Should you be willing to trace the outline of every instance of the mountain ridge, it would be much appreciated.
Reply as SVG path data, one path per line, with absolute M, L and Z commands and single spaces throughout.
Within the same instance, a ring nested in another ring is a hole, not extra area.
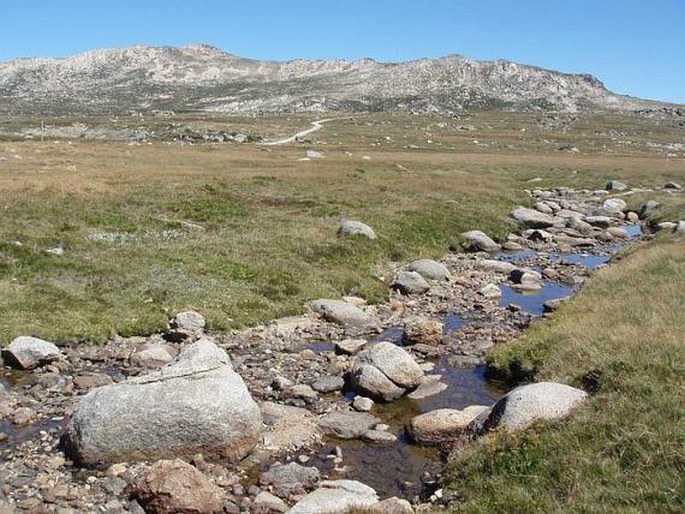
M 561 72 L 505 60 L 481 61 L 455 54 L 440 57 L 385 63 L 369 58 L 358 59 L 265 61 L 242 57 L 203 43 L 182 47 L 137 45 L 129 47 L 93 50 L 65 58 L 19 58 L 0 63 L 0 112 L 16 114 L 112 114 L 158 111 L 205 111 L 244 115 L 267 113 L 357 111 L 375 111 L 452 114 L 471 109 L 494 109 L 572 112 L 601 109 L 627 111 L 650 109 L 677 105 L 614 94 L 599 79 L 590 74 Z

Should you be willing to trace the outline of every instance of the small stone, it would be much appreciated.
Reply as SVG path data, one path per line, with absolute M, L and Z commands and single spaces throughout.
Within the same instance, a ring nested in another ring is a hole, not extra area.
M 483 251 L 491 253 L 499 251 L 502 247 L 483 232 L 476 230 L 461 233 L 461 237 L 464 241 L 463 246 L 468 251 Z
M 74 384 L 78 389 L 87 390 L 97 387 L 108 385 L 113 383 L 112 378 L 108 375 L 101 373 L 84 373 L 84 374 L 77 376 L 73 379 Z
M 606 184 L 605 189 L 608 191 L 619 192 L 624 191 L 629 188 L 628 187 L 627 185 L 617 180 L 611 180 Z
M 367 341 L 363 339 L 347 339 L 335 343 L 335 353 L 343 355 L 352 355 L 356 353 L 362 349 L 367 343 Z
M 421 400 L 429 397 L 434 396 L 442 392 L 448 388 L 448 386 L 442 382 L 431 382 L 422 384 L 415 390 L 406 396 L 409 398 L 415 400 Z
M 489 409 L 488 407 L 475 405 L 477 406 L 470 406 L 462 410 L 450 409 L 439 409 L 422 414 L 411 419 L 407 427 L 408 434 L 417 443 L 429 445 L 434 445 L 454 440 L 463 432 L 476 417 Z
M 367 397 L 356 395 L 352 403 L 353 408 L 358 411 L 363 412 L 367 412 L 371 411 L 375 404 L 373 400 Z
M 623 199 L 619 198 L 609 198 L 603 202 L 603 208 L 607 213 L 612 214 L 620 213 L 624 211 L 627 207 L 627 203 Z
M 380 422 L 380 419 L 365 413 L 349 411 L 342 411 L 328 413 L 319 420 L 319 426 L 325 433 L 343 439 L 352 439 L 360 437 L 373 427 Z
M 492 284 L 488 284 L 480 289 L 479 293 L 488 299 L 498 299 L 502 297 L 502 292 L 499 286 Z
M 411 262 L 407 267 L 407 270 L 417 272 L 426 280 L 434 280 L 439 281 L 448 279 L 450 276 L 450 272 L 442 263 L 428 259 L 422 259 Z
M 253 514 L 269 514 L 286 513 L 289 509 L 288 505 L 280 498 L 266 491 L 261 491 L 255 498 L 250 508 L 250 512 Z
M 397 437 L 393 434 L 386 431 L 372 430 L 368 430 L 362 437 L 363 440 L 368 442 L 375 443 L 394 443 L 397 441 Z
M 424 344 L 432 346 L 436 346 L 443 342 L 443 323 L 437 320 L 419 316 L 415 316 L 407 319 L 404 326 L 404 331 L 405 339 L 408 345 L 415 344 Z
M 368 512 L 371 514 L 414 514 L 414 511 L 409 501 L 395 497 L 391 497 L 377 503 L 368 508 Z
M 555 222 L 554 217 L 536 210 L 520 207 L 511 212 L 512 217 L 527 227 L 535 229 L 542 229 L 554 226 Z
M 419 273 L 412 271 L 401 271 L 397 276 L 391 286 L 394 289 L 405 295 L 418 294 L 422 294 L 426 292 L 430 289 L 430 285 Z
M 675 190 L 679 191 L 683 189 L 681 185 L 675 182 L 671 181 L 669 181 L 664 185 L 664 189 L 671 190 Z
M 312 384 L 312 388 L 316 391 L 322 393 L 329 393 L 338 391 L 343 388 L 345 383 L 343 378 L 339 376 L 324 376 L 319 378 Z

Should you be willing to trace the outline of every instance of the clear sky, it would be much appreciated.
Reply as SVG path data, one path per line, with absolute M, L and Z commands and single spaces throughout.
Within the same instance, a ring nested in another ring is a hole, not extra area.
M 283 60 L 298 58 L 373 58 L 380 61 L 396 61 L 458 53 L 476 59 L 506 59 L 563 71 L 593 73 L 613 91 L 638 97 L 685 103 L 685 0 L 182 0 L 0 0 L 0 62 L 19 57 L 47 56 L 61 57 L 99 48 L 128 46 L 138 44 L 181 46 L 196 43 L 207 43 L 232 53 L 251 58 Z

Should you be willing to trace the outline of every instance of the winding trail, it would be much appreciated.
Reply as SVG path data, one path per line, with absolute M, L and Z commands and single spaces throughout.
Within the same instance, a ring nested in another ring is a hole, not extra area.
M 328 118 L 311 122 L 312 127 L 285 138 L 280 139 L 263 143 L 263 145 L 268 146 L 280 145 L 285 144 L 292 142 L 309 134 L 317 131 L 323 128 L 323 124 L 332 121 L 347 118 Z

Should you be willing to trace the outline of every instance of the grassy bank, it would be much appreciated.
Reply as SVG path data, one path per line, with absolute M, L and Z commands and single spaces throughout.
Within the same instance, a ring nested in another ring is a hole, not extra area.
M 523 339 L 495 350 L 491 357 L 491 365 L 506 374 L 512 369 L 533 375 L 537 381 L 559 381 L 595 390 L 597 394 L 570 419 L 514 435 L 494 434 L 455 456 L 448 466 L 447 485 L 461 495 L 461 502 L 452 506 L 455 512 L 675 512 L 681 510 L 684 498 L 685 449 L 685 397 L 683 386 L 685 371 L 685 315 L 685 241 L 654 244 L 639 249 L 615 265 L 600 271 L 580 294 L 557 311 L 551 321 L 535 325 Z

